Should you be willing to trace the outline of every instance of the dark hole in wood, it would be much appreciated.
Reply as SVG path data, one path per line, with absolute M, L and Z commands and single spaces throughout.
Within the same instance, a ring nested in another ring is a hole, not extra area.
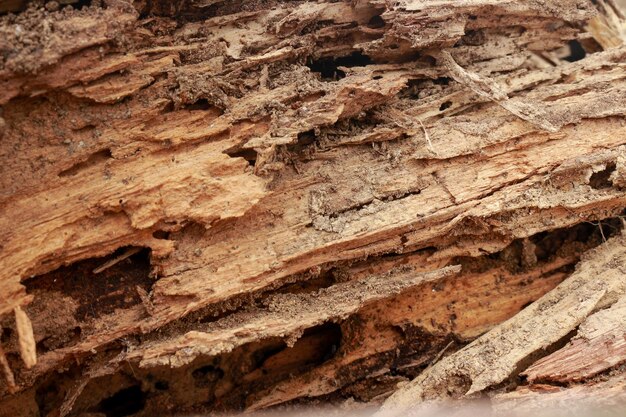
M 88 7 L 92 5 L 92 0 L 79 0 L 71 3 L 71 6 L 75 9 L 81 10 L 82 9 Z
M 162 230 L 155 230 L 152 235 L 155 239 L 168 240 L 169 238 L 169 232 Z
M 208 110 L 212 108 L 213 106 L 214 105 L 210 104 L 208 100 L 204 98 L 202 98 L 197 100 L 193 103 L 185 106 L 187 110 Z
M 296 143 L 291 144 L 287 145 L 287 150 L 291 152 L 296 153 L 303 151 L 307 147 L 315 143 L 316 137 L 314 130 L 310 130 L 308 131 L 302 132 L 298 134 Z
M 443 103 L 442 103 L 439 109 L 439 111 L 443 111 L 449 108 L 452 104 L 452 102 L 451 101 L 447 101 Z
M 596 189 L 600 189 L 611 188 L 613 185 L 610 179 L 611 174 L 615 171 L 616 167 L 617 166 L 613 163 L 607 165 L 607 167 L 603 170 L 592 174 L 590 178 L 589 184 L 592 188 Z
M 138 286 L 149 292 L 154 281 L 150 277 L 150 250 L 146 248 L 123 247 L 106 257 L 86 259 L 42 275 L 34 277 L 24 281 L 28 293 L 32 293 L 37 290 L 57 291 L 74 299 L 78 305 L 75 315 L 76 320 L 81 321 L 112 313 L 118 308 L 127 308 L 141 302 L 139 297 L 134 288 Z M 100 268 L 108 262 L 128 252 L 130 249 L 139 251 L 97 273 L 93 271 Z
M 106 415 L 106 417 L 123 417 L 132 415 L 137 413 L 145 407 L 146 399 L 146 394 L 141 389 L 139 385 L 135 385 L 121 390 L 110 397 L 103 400 L 97 405 L 97 411 Z
M 237 157 L 242 158 L 246 160 L 250 166 L 255 166 L 257 157 L 257 152 L 252 149 L 239 149 L 241 150 L 229 151 L 224 152 L 231 157 Z
M 157 381 L 154 386 L 155 388 L 155 389 L 163 391 L 169 389 L 169 385 L 167 381 Z
M 322 79 L 327 81 L 340 79 L 345 77 L 345 72 L 337 68 L 340 67 L 344 67 L 348 68 L 365 66 L 373 63 L 370 57 L 360 52 L 355 52 L 350 55 L 336 58 L 331 57 L 323 58 L 311 61 L 306 65 L 314 72 L 319 73 Z
M 377 15 L 372 17 L 369 21 L 367 25 L 370 28 L 375 29 L 382 28 L 385 26 L 385 22 L 381 16 Z
M 578 40 L 572 40 L 567 43 L 570 49 L 570 55 L 564 58 L 567 62 L 574 62 L 586 58 L 586 51 Z
M 3 328 L 2 331 L 1 335 L 0 340 L 2 344 L 7 344 L 10 340 L 13 333 L 13 330 L 9 328 Z
M 225 376 L 223 370 L 218 367 L 215 367 L 211 365 L 206 365 L 196 369 L 192 372 L 192 376 L 194 380 L 194 384 L 198 387 L 212 387 L 217 382 Z

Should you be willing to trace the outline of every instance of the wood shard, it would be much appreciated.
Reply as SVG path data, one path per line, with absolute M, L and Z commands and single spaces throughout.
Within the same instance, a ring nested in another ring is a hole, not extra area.
M 94 269 L 92 273 L 96 274 L 100 273 L 109 268 L 129 257 L 140 252 L 142 248 L 130 248 L 120 255 L 108 261 L 102 265 Z
M 0 367 L 4 376 L 7 386 L 10 392 L 15 392 L 17 388 L 15 381 L 14 375 L 7 360 L 4 350 L 0 344 Z
M 547 118 L 546 112 L 542 109 L 538 103 L 531 103 L 518 100 L 514 103 L 508 96 L 499 86 L 475 73 L 469 72 L 456 63 L 451 54 L 447 51 L 442 51 L 440 55 L 445 66 L 450 71 L 450 75 L 457 81 L 467 86 L 474 92 L 484 98 L 494 101 L 508 111 L 522 119 L 536 125 L 542 129 L 551 132 L 559 131 L 559 127 L 552 124 Z
M 36 344 L 33 332 L 33 329 L 31 321 L 26 313 L 19 305 L 14 310 L 16 327 L 17 331 L 20 353 L 22 360 L 27 368 L 31 368 L 37 364 Z

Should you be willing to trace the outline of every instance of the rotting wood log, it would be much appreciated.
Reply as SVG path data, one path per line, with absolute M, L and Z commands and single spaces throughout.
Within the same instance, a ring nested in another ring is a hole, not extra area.
M 592 382 L 602 380 L 619 401 L 624 376 L 623 265 L 622 221 L 626 207 L 626 18 L 613 0 L 507 0 L 195 1 L 0 1 L 0 321 L 0 416 L 111 416 L 248 411 L 326 403 L 357 407 L 386 403 L 381 413 L 419 409 L 425 400 L 487 396 L 497 412 L 523 404 L 538 408 L 545 391 L 555 403 L 595 391 Z

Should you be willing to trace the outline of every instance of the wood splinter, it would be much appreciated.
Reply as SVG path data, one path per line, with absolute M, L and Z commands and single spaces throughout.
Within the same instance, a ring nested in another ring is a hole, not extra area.
M 7 359 L 1 344 L 0 345 L 0 368 L 1 368 L 7 383 L 8 389 L 10 393 L 16 392 L 17 388 L 15 381 L 14 375 L 10 367 Z
M 139 286 L 136 286 L 136 290 L 139 297 L 147 313 L 151 316 L 155 314 L 155 309 L 150 298 L 150 296 L 146 290 Z
M 142 248 L 135 247 L 129 249 L 119 256 L 108 261 L 93 270 L 93 274 L 98 274 L 109 268 L 126 259 L 135 254 L 140 252 Z
M 20 354 L 23 361 L 28 369 L 32 368 L 37 362 L 36 349 L 36 345 L 33 332 L 32 324 L 26 313 L 25 313 L 19 305 L 14 310 L 19 343 Z
M 496 83 L 473 72 L 468 71 L 458 65 L 452 56 L 448 51 L 442 51 L 438 56 L 448 70 L 451 77 L 461 84 L 465 85 L 481 97 L 493 101 L 512 114 L 548 132 L 558 132 L 559 126 L 554 125 L 548 118 L 546 111 L 538 104 L 518 100 L 514 102 L 509 98 L 507 93 L 499 87 Z

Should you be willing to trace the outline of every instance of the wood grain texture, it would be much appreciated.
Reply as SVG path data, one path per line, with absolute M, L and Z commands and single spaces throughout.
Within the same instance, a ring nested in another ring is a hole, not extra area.
M 400 382 L 415 378 L 446 346 L 450 355 L 478 337 L 505 331 L 507 321 L 521 311 L 527 327 L 544 317 L 528 305 L 582 273 L 573 271 L 581 256 L 598 245 L 619 252 L 621 220 L 626 204 L 626 88 L 624 18 L 612 2 L 567 1 L 319 1 L 107 1 L 50 3 L 1 2 L 0 31 L 0 326 L 6 330 L 1 343 L 15 381 L 0 386 L 0 408 L 14 414 L 16 403 L 41 415 L 107 413 L 107 400 L 126 389 L 143 399 L 140 413 L 252 410 L 319 399 L 338 401 L 352 396 L 363 402 L 381 402 Z M 18 358 L 20 339 L 12 314 L 21 308 L 32 324 L 36 355 L 23 364 Z M 554 313 L 580 309 L 558 334 L 572 332 L 605 298 L 599 291 Z M 506 355 L 475 390 L 484 390 L 514 374 L 526 351 L 515 360 Z M 599 373 L 619 362 L 620 346 L 615 344 L 612 359 L 600 353 L 588 370 L 562 369 L 564 378 Z M 597 352 L 602 336 L 589 336 L 585 343 L 572 341 L 572 349 Z M 565 347 L 528 370 L 531 383 L 538 368 L 570 354 Z M 602 330 L 604 335 L 617 335 L 617 323 Z

